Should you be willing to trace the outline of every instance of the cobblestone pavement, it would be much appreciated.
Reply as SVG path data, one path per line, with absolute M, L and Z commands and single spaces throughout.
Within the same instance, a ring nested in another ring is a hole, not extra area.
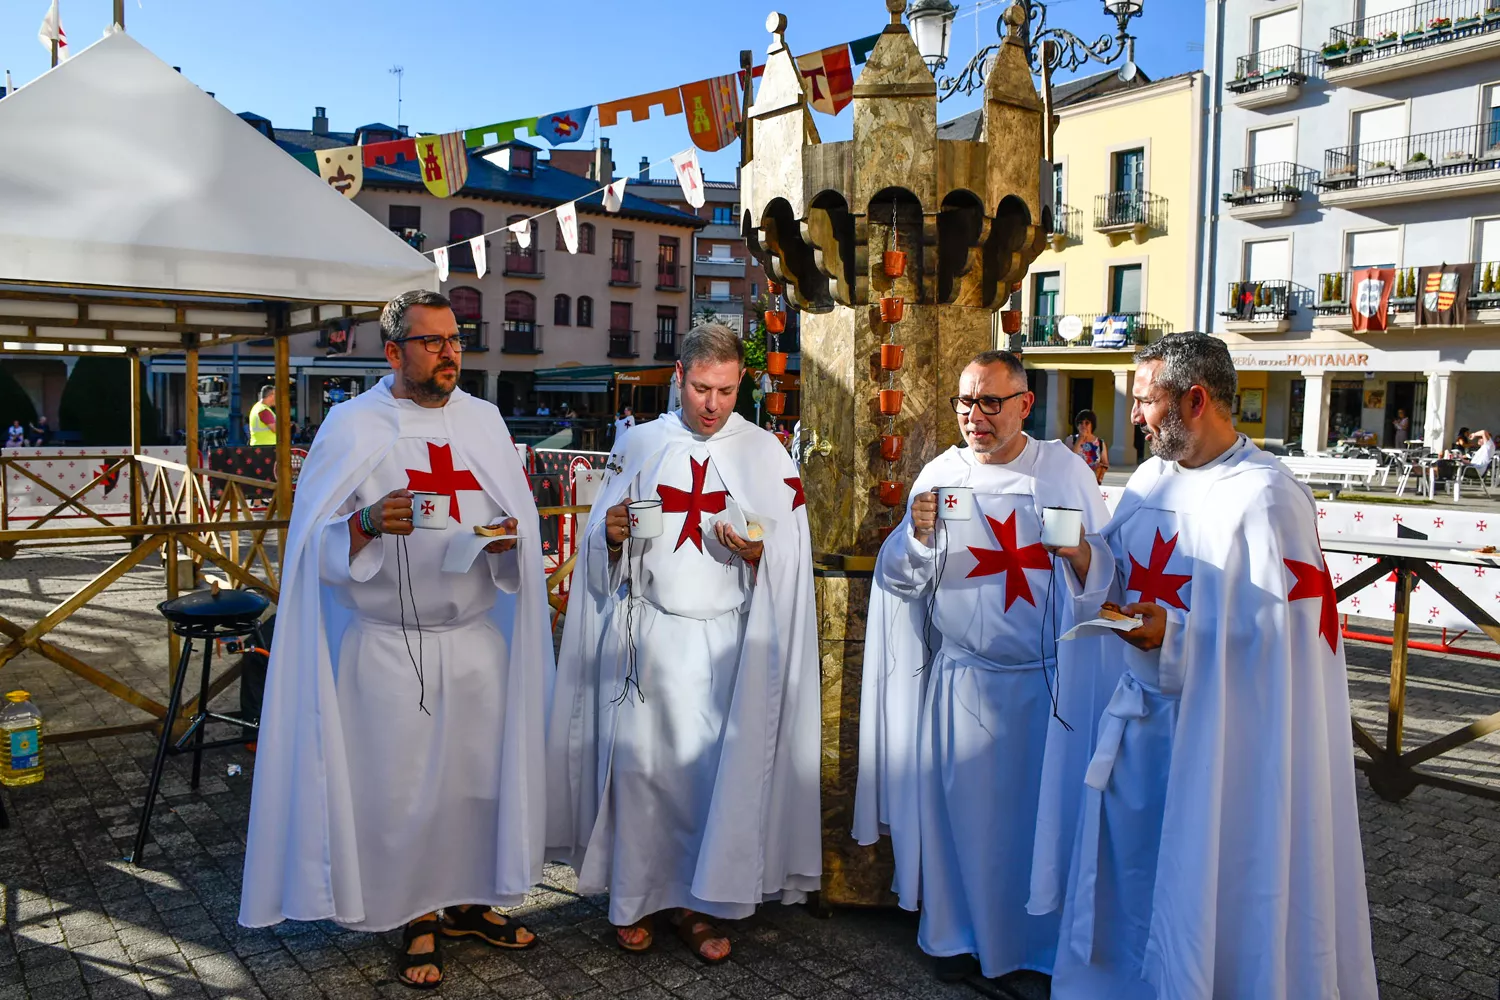
M 4 792 L 15 826 L 0 833 L 0 1000 L 127 997 L 338 998 L 407 996 L 390 964 L 397 937 L 353 934 L 327 923 L 250 931 L 235 925 L 253 758 L 239 748 L 209 755 L 200 791 L 189 790 L 187 758 L 171 761 L 142 868 L 125 864 L 155 744 L 145 734 L 50 745 L 47 778 L 40 786 Z M 771 907 L 732 927 L 735 955 L 725 967 L 702 967 L 669 935 L 650 956 L 629 956 L 614 948 L 601 899 L 574 895 L 568 870 L 549 867 L 546 883 L 517 911 L 542 939 L 532 952 L 500 954 L 474 942 L 448 947 L 448 981 L 438 995 L 452 997 L 563 998 L 624 996 L 652 1000 L 974 997 L 971 985 L 939 985 L 915 945 L 915 918 L 902 912 L 840 910 L 821 920 L 801 908 Z M 1357 780 L 1375 943 L 1383 999 L 1496 998 L 1500 988 L 1500 803 L 1426 786 L 1399 803 L 1383 802 Z M 154 605 L 162 597 L 160 568 L 141 567 L 54 632 L 54 641 L 160 701 L 166 698 L 165 639 Z M 1408 748 L 1500 708 L 1500 663 L 1413 652 L 1408 697 Z M 8 618 L 29 624 L 118 556 L 118 550 L 69 550 L 0 563 L 0 607 Z M 144 715 L 36 656 L 25 655 L 4 667 L 4 688 L 28 687 L 57 731 L 138 722 Z M 1356 714 L 1378 737 L 1384 731 L 1389 647 L 1350 644 L 1350 679 Z M 1500 736 L 1491 736 L 1428 764 L 1430 771 L 1500 787 Z M 980 988 L 1001 997 L 1045 998 L 1045 985 L 1035 977 Z M 236 704 L 230 688 L 220 704 Z

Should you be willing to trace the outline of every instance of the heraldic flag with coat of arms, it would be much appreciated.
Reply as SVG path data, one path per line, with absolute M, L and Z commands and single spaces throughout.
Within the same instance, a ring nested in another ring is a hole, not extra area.
M 439 198 L 445 198 L 457 193 L 466 183 L 468 164 L 464 133 L 456 131 L 439 135 L 428 135 L 415 139 L 417 163 L 422 181 L 430 193 Z
M 1457 265 L 1444 264 L 1437 267 L 1424 267 L 1419 270 L 1416 309 L 1416 326 L 1461 326 L 1467 323 L 1467 308 L 1474 265 L 1469 263 Z
M 1367 268 L 1355 270 L 1351 276 L 1350 310 L 1352 321 L 1352 329 L 1356 332 L 1382 332 L 1388 330 L 1389 302 L 1395 279 L 1395 270 L 1391 268 Z

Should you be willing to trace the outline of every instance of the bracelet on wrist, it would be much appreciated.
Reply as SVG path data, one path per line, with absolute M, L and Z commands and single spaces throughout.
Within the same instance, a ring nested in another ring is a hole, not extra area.
M 375 523 L 372 511 L 372 506 L 366 506 L 359 511 L 359 522 L 360 530 L 368 537 L 373 539 L 383 533 Z

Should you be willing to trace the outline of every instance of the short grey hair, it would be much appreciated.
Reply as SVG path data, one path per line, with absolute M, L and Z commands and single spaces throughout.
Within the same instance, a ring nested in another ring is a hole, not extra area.
M 450 300 L 439 292 L 423 289 L 415 289 L 400 294 L 388 302 L 382 311 L 380 321 L 381 343 L 402 339 L 410 333 L 410 326 L 407 315 L 410 308 L 417 306 L 443 308 L 452 308 Z
M 996 364 L 1003 365 L 1012 376 L 1016 380 L 1023 384 L 1028 384 L 1027 372 L 1020 358 L 1014 352 L 1003 350 L 987 350 L 978 354 L 969 362 L 969 366 L 976 366 L 986 367 Z
M 679 358 L 684 374 L 696 363 L 719 363 L 732 361 L 744 367 L 744 346 L 740 335 L 727 325 L 715 322 L 701 325 L 692 329 L 684 337 L 680 349 Z
M 1227 344 L 1218 337 L 1196 332 L 1183 332 L 1166 335 L 1136 353 L 1134 359 L 1137 364 L 1158 361 L 1162 363 L 1153 381 L 1165 390 L 1179 397 L 1195 385 L 1202 386 L 1210 398 L 1224 413 L 1229 413 L 1238 390 L 1237 374 Z
M 258 398 L 263 401 L 277 389 L 274 383 L 269 383 L 264 385 L 259 389 Z

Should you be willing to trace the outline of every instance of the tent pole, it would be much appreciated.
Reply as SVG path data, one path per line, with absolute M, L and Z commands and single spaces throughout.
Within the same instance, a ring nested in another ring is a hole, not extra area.
M 127 357 L 129 368 L 130 418 L 130 444 L 132 459 L 130 466 L 130 525 L 141 525 L 141 468 L 138 461 L 142 446 L 141 406 L 142 396 L 141 364 L 138 351 L 132 350 Z
M 284 332 L 285 316 L 281 314 L 278 318 L 274 344 L 275 370 L 274 384 L 277 394 L 276 417 L 276 511 L 278 520 L 285 521 L 290 520 L 292 503 L 290 414 L 291 410 L 289 359 L 289 336 Z M 281 568 L 285 566 L 286 529 L 278 529 L 278 558 Z
M 200 468 L 201 458 L 199 451 L 199 398 L 197 388 L 198 382 L 199 360 L 198 340 L 197 335 L 190 335 L 186 355 L 184 381 L 184 390 L 186 463 L 190 469 L 196 470 Z
M 125 25 L 124 0 L 114 0 L 113 7 L 113 15 L 114 19 L 113 23 L 123 29 Z

